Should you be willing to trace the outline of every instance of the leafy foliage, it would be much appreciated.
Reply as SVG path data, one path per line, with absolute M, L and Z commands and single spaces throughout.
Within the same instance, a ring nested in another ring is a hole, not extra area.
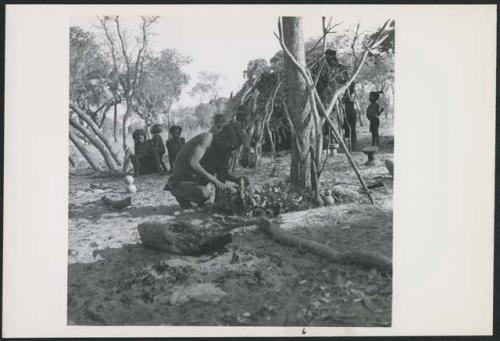
M 190 96 L 200 96 L 200 100 L 204 98 L 208 97 L 216 101 L 220 96 L 221 87 L 222 75 L 216 73 L 212 73 L 205 71 L 203 71 L 198 74 L 198 81 L 193 87 L 190 92 Z
M 82 108 L 97 108 L 110 100 L 113 96 L 112 92 L 110 88 L 111 82 L 110 76 L 111 66 L 98 44 L 96 43 L 94 35 L 85 31 L 78 27 L 70 27 L 70 100 L 79 103 Z
M 313 207 L 311 201 L 313 197 L 313 192 L 309 189 L 298 189 L 283 181 L 279 181 L 271 184 L 266 184 L 260 189 L 256 189 L 251 186 L 244 189 L 243 193 L 233 190 L 227 190 L 226 192 L 217 194 L 214 209 L 218 212 L 226 214 L 237 214 L 248 217 L 256 217 L 261 216 L 274 217 L 283 213 L 294 211 L 306 210 Z
M 174 49 L 168 49 L 161 52 L 159 56 L 152 56 L 145 62 L 143 72 L 134 97 L 134 109 L 145 122 L 150 125 L 157 121 L 160 114 L 168 115 L 171 107 L 174 102 L 178 100 L 182 90 L 189 80 L 189 76 L 182 71 L 182 67 L 191 62 L 191 58 L 181 55 Z

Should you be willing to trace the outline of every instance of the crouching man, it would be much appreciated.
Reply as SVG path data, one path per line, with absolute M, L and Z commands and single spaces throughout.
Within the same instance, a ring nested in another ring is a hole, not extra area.
M 215 129 L 211 131 L 202 133 L 196 136 L 184 144 L 178 152 L 174 166 L 173 173 L 165 189 L 169 189 L 182 208 L 190 208 L 193 202 L 201 206 L 210 199 L 212 192 L 207 186 L 210 182 L 219 190 L 224 190 L 229 187 L 225 184 L 225 181 L 230 181 L 238 184 L 242 178 L 247 186 L 248 184 L 248 179 L 244 177 L 237 178 L 229 172 L 229 163 L 231 152 L 243 145 L 249 149 L 249 139 L 243 134 L 243 130 L 236 123 L 227 123 L 219 129 Z

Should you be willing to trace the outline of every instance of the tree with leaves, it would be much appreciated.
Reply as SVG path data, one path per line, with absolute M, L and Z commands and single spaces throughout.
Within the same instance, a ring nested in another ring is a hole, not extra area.
M 93 34 L 85 31 L 78 27 L 70 27 L 70 101 L 75 103 L 91 117 L 93 121 L 101 127 L 108 111 L 112 106 L 120 101 L 119 97 L 115 97 L 110 87 L 111 82 L 110 77 L 111 66 L 97 43 Z
M 220 97 L 220 92 L 222 88 L 221 82 L 222 80 L 222 75 L 205 71 L 201 71 L 198 75 L 198 81 L 193 87 L 189 93 L 192 96 L 199 96 L 200 102 L 209 98 L 209 101 L 214 101 L 217 106 L 217 102 Z
M 168 49 L 161 52 L 159 56 L 150 56 L 144 64 L 141 76 L 133 101 L 133 109 L 144 121 L 147 129 L 158 122 L 159 116 L 165 116 L 169 123 L 170 111 L 172 106 L 178 99 L 184 87 L 189 82 L 189 76 L 181 68 L 191 62 L 191 58 L 183 56 L 174 49 Z

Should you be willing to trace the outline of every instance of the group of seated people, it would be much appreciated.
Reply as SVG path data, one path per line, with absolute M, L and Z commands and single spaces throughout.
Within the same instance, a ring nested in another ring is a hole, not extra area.
M 140 175 L 156 173 L 161 174 L 166 174 L 168 170 L 163 160 L 164 153 L 168 151 L 168 155 L 170 166 L 170 171 L 172 171 L 175 159 L 178 152 L 185 142 L 185 138 L 181 137 L 182 129 L 179 125 L 173 125 L 169 130 L 170 136 L 166 142 L 166 149 L 161 136 L 162 126 L 158 124 L 151 126 L 151 132 L 152 136 L 150 140 L 147 139 L 147 132 L 143 129 L 136 129 L 132 134 L 134 142 L 134 154 L 130 157 L 134 168 L 134 175 Z

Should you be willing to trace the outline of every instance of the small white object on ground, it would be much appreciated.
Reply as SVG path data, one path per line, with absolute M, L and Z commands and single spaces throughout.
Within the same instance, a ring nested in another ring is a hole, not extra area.
M 129 175 L 128 175 L 126 176 L 125 176 L 124 180 L 127 185 L 132 185 L 134 184 L 134 180 L 133 176 Z
M 137 190 L 136 186 L 132 184 L 127 187 L 127 192 L 131 193 L 135 193 Z

